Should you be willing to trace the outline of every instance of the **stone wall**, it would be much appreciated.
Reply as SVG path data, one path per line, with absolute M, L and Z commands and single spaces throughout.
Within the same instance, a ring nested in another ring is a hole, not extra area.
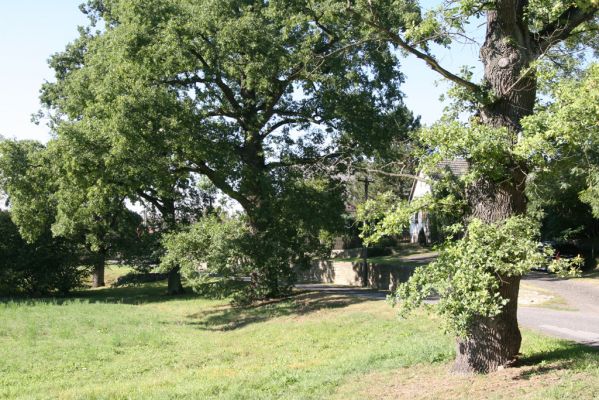
M 323 261 L 314 262 L 309 270 L 296 270 L 299 283 L 324 283 L 344 285 L 355 286 L 361 286 L 360 271 L 361 267 L 359 263 L 355 263 L 344 261 L 338 261 L 327 260 Z
M 298 283 L 319 283 L 334 284 L 352 286 L 362 286 L 361 271 L 362 267 L 360 262 L 354 262 L 328 260 L 324 261 L 314 262 L 311 268 L 307 270 L 297 270 Z M 407 281 L 417 266 L 402 265 L 401 266 L 370 263 L 368 272 L 369 282 L 368 286 L 374 289 L 385 290 L 395 290 L 398 283 Z

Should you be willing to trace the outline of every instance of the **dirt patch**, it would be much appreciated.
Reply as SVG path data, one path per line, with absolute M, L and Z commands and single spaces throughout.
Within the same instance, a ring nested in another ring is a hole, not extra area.
M 562 297 L 555 293 L 524 282 L 521 285 L 518 301 L 518 304 L 522 306 L 527 306 L 548 308 L 563 311 L 576 311 L 577 309 L 573 307 Z
M 518 300 L 518 304 L 527 306 L 532 305 L 540 305 L 554 299 L 555 296 L 546 292 L 544 293 L 539 290 L 523 285 L 522 286 L 519 295 Z
M 479 399 L 526 399 L 539 398 L 540 392 L 558 385 L 566 381 L 576 381 L 590 379 L 585 374 L 579 373 L 575 376 L 567 370 L 567 365 L 557 363 L 541 366 L 524 366 L 505 369 L 489 375 L 455 375 L 449 372 L 450 364 L 432 366 L 428 365 L 405 368 L 390 371 L 374 373 L 360 377 L 359 382 L 351 381 L 340 387 L 334 398 L 339 399 Z M 365 388 L 356 391 L 356 387 Z

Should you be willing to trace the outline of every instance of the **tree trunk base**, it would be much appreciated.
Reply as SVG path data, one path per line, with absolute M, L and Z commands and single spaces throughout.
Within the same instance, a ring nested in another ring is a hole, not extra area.
M 474 322 L 470 329 L 469 337 L 458 339 L 456 359 L 451 371 L 459 374 L 484 373 L 490 373 L 502 368 L 511 366 L 516 360 L 519 353 L 522 338 L 520 332 L 517 321 L 517 302 L 520 280 L 520 276 L 514 277 L 502 277 L 502 283 L 500 287 L 500 296 L 510 301 L 504 307 L 501 313 L 493 318 L 481 317 Z
M 184 294 L 185 291 L 182 285 L 180 271 L 178 267 L 169 271 L 168 276 L 168 284 L 167 295 L 177 295 Z
M 105 268 L 103 260 L 102 263 L 95 266 L 93 271 L 92 278 L 92 287 L 95 288 L 104 287 L 105 285 Z

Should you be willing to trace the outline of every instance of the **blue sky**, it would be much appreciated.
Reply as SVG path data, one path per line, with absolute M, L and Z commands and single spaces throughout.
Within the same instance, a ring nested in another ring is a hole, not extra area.
M 0 91 L 0 135 L 8 138 L 45 140 L 49 139 L 49 129 L 43 125 L 37 126 L 31 122 L 31 115 L 39 109 L 39 90 L 44 80 L 52 80 L 53 74 L 46 64 L 50 55 L 63 49 L 66 44 L 77 37 L 77 26 L 86 24 L 86 17 L 79 11 L 78 6 L 83 0 L 0 0 Z M 421 116 L 424 123 L 429 124 L 435 121 L 441 114 L 443 106 L 438 100 L 439 96 L 448 86 L 444 83 L 436 86 L 440 76 L 427 68 L 420 60 L 410 57 L 402 61 L 402 68 L 407 78 L 402 88 L 406 95 L 405 102 L 414 113 Z M 450 51 L 441 51 L 438 58 L 445 67 L 457 72 L 462 65 L 478 65 L 476 47 L 457 45 Z M 423 1 L 424 4 L 437 2 Z

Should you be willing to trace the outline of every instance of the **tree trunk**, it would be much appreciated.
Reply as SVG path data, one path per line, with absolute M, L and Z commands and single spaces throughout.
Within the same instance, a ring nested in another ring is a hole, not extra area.
M 484 76 L 487 87 L 491 89 L 496 100 L 480 109 L 480 123 L 497 128 L 507 128 L 512 134 L 512 147 L 519 139 L 522 117 L 532 114 L 536 96 L 536 78 L 530 64 L 539 56 L 527 27 L 523 11 L 526 0 L 497 0 L 495 10 L 488 11 L 486 39 L 479 54 L 484 65 Z M 501 297 L 509 301 L 499 314 L 492 318 L 480 316 L 473 321 L 468 337 L 457 340 L 457 355 L 453 370 L 460 373 L 488 373 L 511 364 L 519 353 L 521 340 L 517 319 L 517 306 L 520 276 L 507 277 L 502 275 L 499 291 Z M 495 223 L 526 212 L 526 168 L 508 157 L 503 166 L 508 174 L 499 181 L 483 178 L 470 187 L 467 194 L 473 217 L 478 218 L 487 223 Z
M 106 258 L 104 254 L 99 254 L 94 266 L 92 277 L 92 288 L 105 287 L 105 258 Z
M 520 280 L 520 276 L 513 277 L 503 277 L 499 292 L 502 297 L 510 300 L 499 315 L 492 318 L 478 317 L 470 328 L 470 335 L 466 338 L 458 338 L 456 352 L 457 356 L 452 370 L 457 373 L 486 373 L 495 371 L 499 368 L 511 365 L 520 351 L 521 336 L 517 320 L 517 302 Z
M 167 293 L 170 295 L 177 295 L 185 293 L 181 280 L 180 267 L 172 268 L 168 273 L 168 284 Z

